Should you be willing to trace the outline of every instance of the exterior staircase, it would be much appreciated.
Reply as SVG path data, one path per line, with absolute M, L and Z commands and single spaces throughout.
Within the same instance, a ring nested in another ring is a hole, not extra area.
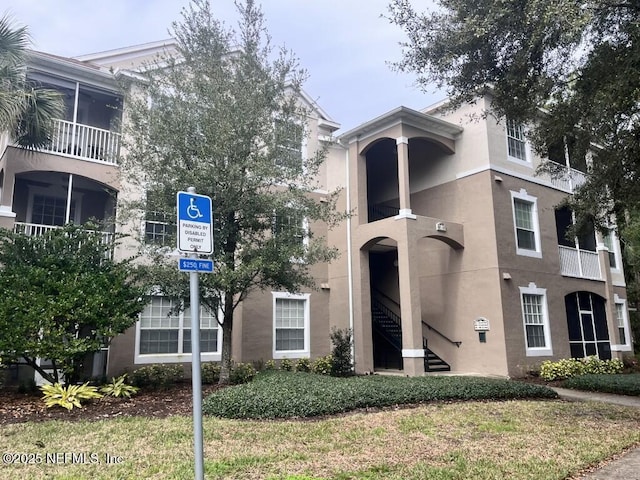
M 381 301 L 380 296 L 373 292 L 372 297 L 372 321 L 374 334 L 380 339 L 385 340 L 389 351 L 383 353 L 374 351 L 374 357 L 377 353 L 378 364 L 384 368 L 390 364 L 399 364 L 398 369 L 402 369 L 402 339 L 401 318 L 396 314 Z M 423 344 L 425 351 L 425 355 L 424 362 L 425 372 L 442 372 L 451 370 L 450 365 L 427 347 L 427 339 L 423 337 Z M 373 362 L 376 363 L 375 357 Z

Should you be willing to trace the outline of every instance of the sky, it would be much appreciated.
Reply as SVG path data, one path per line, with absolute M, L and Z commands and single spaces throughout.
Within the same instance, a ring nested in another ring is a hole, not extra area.
M 406 38 L 401 30 L 380 15 L 386 14 L 389 0 L 261 0 L 267 28 L 274 46 L 283 46 L 294 52 L 309 77 L 303 88 L 332 119 L 341 124 L 340 132 L 346 131 L 402 105 L 419 110 L 443 99 L 445 94 L 434 89 L 422 93 L 415 84 L 416 75 L 393 71 L 389 64 L 401 59 L 402 49 L 399 43 Z M 189 0 L 0 0 L 0 14 L 9 14 L 15 23 L 28 26 L 34 49 L 61 56 L 76 56 L 166 39 L 172 22 L 181 20 L 181 8 L 189 4 Z M 213 13 L 230 27 L 236 27 L 237 15 L 233 0 L 211 0 Z M 415 5 L 429 5 L 433 0 L 414 0 Z

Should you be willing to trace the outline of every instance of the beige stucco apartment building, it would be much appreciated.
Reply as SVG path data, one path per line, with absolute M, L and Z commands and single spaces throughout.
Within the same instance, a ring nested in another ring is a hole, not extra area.
M 584 180 L 585 163 L 554 154 L 553 160 L 563 165 L 564 176 L 556 177 L 535 173 L 541 161 L 530 149 L 521 126 L 480 114 L 489 107 L 489 96 L 451 112 L 442 105 L 421 111 L 400 106 L 347 132 L 305 94 L 299 99 L 312 109 L 307 121 L 309 135 L 301 147 L 301 157 L 325 145 L 329 151 L 316 194 L 318 201 L 335 188 L 343 189 L 338 207 L 352 215 L 333 230 L 314 224 L 306 226 L 340 250 L 340 257 L 332 263 L 313 266 L 318 288 L 307 292 L 254 292 L 237 310 L 234 326 L 233 358 L 239 362 L 320 357 L 329 353 L 331 328 L 352 328 L 357 372 L 399 370 L 408 375 L 445 371 L 518 377 L 545 360 L 594 355 L 615 359 L 632 350 L 620 249 L 615 233 L 605 236 L 593 233 L 578 239 L 566 238 L 565 231 L 571 222 L 571 212 L 558 206 Z M 36 235 L 65 223 L 117 217 L 119 199 L 145 193 L 127 189 L 127 173 L 119 166 L 118 157 L 124 154 L 118 126 L 127 113 L 118 81 L 173 43 L 169 41 L 125 48 L 72 59 L 33 52 L 28 76 L 66 94 L 67 116 L 58 121 L 53 143 L 44 151 L 30 154 L 12 145 L 5 136 L 0 148 L 0 226 Z M 139 322 L 94 357 L 90 373 L 114 375 L 146 364 L 190 362 L 187 314 L 170 315 L 171 299 L 151 295 Z M 212 312 L 203 311 L 202 360 L 220 360 L 221 334 Z M 165 219 L 147 215 L 145 221 L 117 227 L 145 241 L 157 241 L 167 235 Z

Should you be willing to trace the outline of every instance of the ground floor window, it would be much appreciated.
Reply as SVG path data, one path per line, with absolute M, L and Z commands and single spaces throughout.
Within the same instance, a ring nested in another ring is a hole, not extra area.
M 632 351 L 630 330 L 627 309 L 626 300 L 620 298 L 616 293 L 614 296 L 616 319 L 616 343 L 611 345 L 611 350 L 622 351 Z
M 547 356 L 552 355 L 552 351 L 549 327 L 549 319 L 546 300 L 546 289 L 538 288 L 535 284 L 531 283 L 528 287 L 520 287 L 522 313 L 524 326 L 525 342 L 526 352 L 527 356 Z
M 273 292 L 273 317 L 274 321 L 273 342 L 273 358 L 297 358 L 310 357 L 310 333 L 309 294 L 293 294 Z
M 159 296 L 152 296 L 140 316 L 137 326 L 136 355 L 136 363 L 149 363 L 167 361 L 186 361 L 183 356 L 192 352 L 191 335 L 191 312 L 190 307 L 178 312 L 176 308 L 176 302 L 167 297 Z M 216 318 L 212 311 L 204 306 L 200 306 L 200 348 L 203 359 L 210 360 L 219 359 L 221 332 Z
M 605 302 L 604 298 L 591 292 L 581 291 L 565 295 L 565 301 L 570 347 L 572 358 L 580 358 L 597 355 L 600 359 L 611 359 L 611 347 L 609 339 Z

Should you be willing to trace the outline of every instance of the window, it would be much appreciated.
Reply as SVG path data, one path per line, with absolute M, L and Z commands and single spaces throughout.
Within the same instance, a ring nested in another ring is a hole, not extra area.
M 513 204 L 513 212 L 517 250 L 517 254 L 536 257 L 541 257 L 540 243 L 537 210 L 537 199 L 526 194 L 525 189 L 518 192 L 511 192 Z
M 570 350 L 572 358 L 581 358 L 595 355 L 604 360 L 611 358 L 611 348 L 609 337 L 605 299 L 597 294 L 585 291 L 571 293 L 565 296 L 565 303 Z
M 65 224 L 67 199 L 62 197 L 58 197 L 35 194 L 32 199 L 32 206 L 30 223 L 42 225 L 57 226 L 62 226 Z M 76 220 L 75 209 L 75 201 L 71 201 L 70 217 L 70 222 Z
M 307 220 L 302 216 L 296 213 L 293 209 L 285 213 L 277 213 L 274 218 L 273 234 L 278 241 L 287 242 L 290 246 L 303 248 L 307 245 L 308 239 L 308 227 Z
M 547 307 L 546 300 L 546 289 L 537 288 L 535 284 L 531 283 L 528 287 L 520 287 L 522 312 L 523 317 L 525 340 L 526 356 L 549 356 L 553 354 L 551 345 Z
M 303 128 L 301 124 L 291 120 L 275 120 L 275 129 L 276 165 L 281 167 L 290 168 L 302 168 L 303 152 Z
M 618 351 L 632 351 L 628 317 L 625 299 L 621 299 L 616 293 L 614 296 L 616 320 L 617 344 L 611 345 L 611 350 Z
M 309 320 L 309 294 L 298 295 L 273 292 L 273 314 L 274 322 L 273 353 L 274 359 L 289 358 L 308 358 L 310 354 L 309 341 L 310 343 Z
M 144 363 L 188 361 L 183 355 L 191 353 L 191 315 L 189 307 L 180 313 L 175 311 L 176 304 L 171 299 L 161 296 L 153 296 L 140 315 L 140 319 L 137 325 L 137 339 L 135 363 Z M 201 305 L 200 310 L 200 347 L 202 358 L 206 360 L 219 360 L 221 330 L 215 316 L 209 309 Z
M 144 237 L 145 243 L 161 246 L 171 246 L 175 244 L 176 238 L 175 240 L 176 230 L 175 219 L 173 215 L 169 215 L 163 212 L 155 211 L 147 211 L 146 214 L 144 230 Z
M 528 162 L 526 141 L 523 126 L 516 123 L 508 119 L 506 128 L 507 132 L 508 155 L 509 159 L 514 160 Z
M 608 250 L 608 255 L 610 268 L 616 270 L 619 264 L 617 257 L 617 250 L 616 245 L 615 234 L 613 230 L 609 230 L 603 237 L 603 241 Z

